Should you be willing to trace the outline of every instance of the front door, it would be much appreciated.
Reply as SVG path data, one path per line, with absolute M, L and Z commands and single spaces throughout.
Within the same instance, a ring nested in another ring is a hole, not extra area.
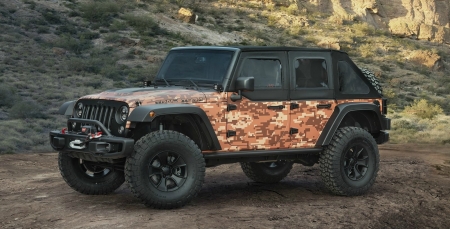
M 227 138 L 232 149 L 239 150 L 268 149 L 273 149 L 288 148 L 290 144 L 289 129 L 289 106 L 288 101 L 289 83 L 286 79 L 286 56 L 285 52 L 277 52 L 263 53 L 260 52 L 256 53 L 242 53 L 234 78 L 252 76 L 255 80 L 255 86 L 254 91 L 242 92 L 242 99 L 237 101 L 232 101 L 230 97 L 232 93 L 228 93 L 227 130 Z

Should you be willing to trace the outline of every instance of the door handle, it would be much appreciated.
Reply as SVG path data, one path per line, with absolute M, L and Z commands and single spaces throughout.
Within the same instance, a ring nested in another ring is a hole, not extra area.
M 276 106 L 268 106 L 268 109 L 276 110 L 280 110 L 285 108 L 285 106 L 283 105 L 280 105 Z
M 319 104 L 315 107 L 320 108 L 330 108 L 331 106 L 331 104 Z

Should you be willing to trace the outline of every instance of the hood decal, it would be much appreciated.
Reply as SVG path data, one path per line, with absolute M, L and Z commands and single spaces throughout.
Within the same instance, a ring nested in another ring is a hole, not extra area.
M 173 103 L 199 103 L 206 102 L 206 97 L 204 93 L 200 91 L 187 89 L 182 87 L 163 87 L 159 88 L 133 88 L 116 90 L 112 90 L 106 91 L 98 94 L 88 95 L 81 98 L 84 99 L 99 99 L 121 101 L 128 103 L 130 107 L 135 107 L 138 105 L 156 104 Z

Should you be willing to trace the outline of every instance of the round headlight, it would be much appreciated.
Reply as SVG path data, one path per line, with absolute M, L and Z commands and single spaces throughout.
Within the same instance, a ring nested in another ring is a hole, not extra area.
M 78 103 L 76 109 L 75 113 L 77 117 L 81 117 L 82 115 L 83 109 L 83 105 L 82 103 Z
M 126 106 L 122 106 L 121 108 L 120 106 L 119 113 L 119 117 L 122 122 L 123 122 L 127 119 L 129 110 L 128 109 Z

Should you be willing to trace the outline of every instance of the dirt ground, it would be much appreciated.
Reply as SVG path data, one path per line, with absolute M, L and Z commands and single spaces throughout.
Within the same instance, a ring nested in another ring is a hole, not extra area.
M 450 228 L 450 150 L 448 146 L 422 145 L 399 145 L 388 144 L 380 146 L 381 162 L 379 175 L 373 188 L 366 195 L 355 197 L 343 197 L 331 195 L 325 191 L 320 179 L 318 166 L 308 167 L 296 165 L 287 178 L 278 184 L 267 185 L 251 182 L 243 173 L 237 163 L 208 168 L 204 186 L 194 201 L 181 209 L 169 210 L 156 210 L 147 208 L 135 199 L 125 184 L 113 194 L 104 196 L 88 196 L 77 193 L 65 184 L 58 171 L 56 153 L 48 153 L 0 155 L 0 228 L 127 228 L 131 227 L 166 228 L 402 228 Z

